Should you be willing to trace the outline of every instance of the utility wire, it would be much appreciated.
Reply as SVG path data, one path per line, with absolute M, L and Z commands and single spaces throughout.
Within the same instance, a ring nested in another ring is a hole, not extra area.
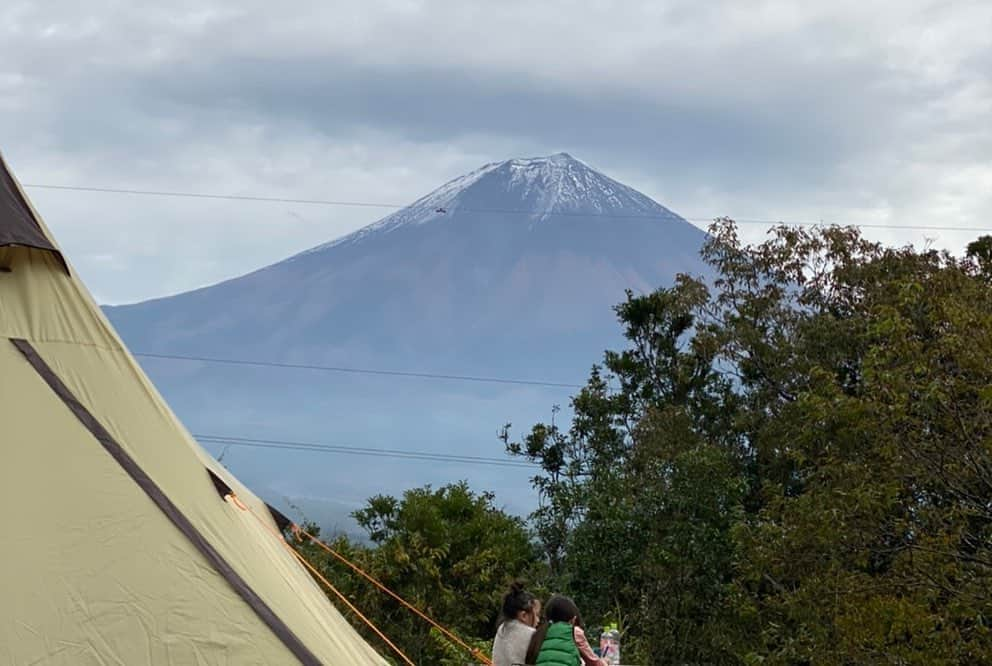
M 404 206 L 397 204 L 314 199 L 306 199 L 215 194 L 209 193 L 200 193 L 112 188 L 23 183 L 23 187 L 44 189 L 104 193 L 189 198 L 281 203 L 291 203 L 319 205 L 386 208 L 403 208 Z
M 337 445 L 278 439 L 268 439 L 200 434 L 194 434 L 193 437 L 202 443 L 221 444 L 228 446 L 236 446 L 271 449 L 311 451 L 315 452 L 360 455 L 381 458 L 407 459 L 471 465 L 479 465 L 524 468 L 535 468 L 536 464 L 525 461 L 519 461 L 497 458 L 446 453 L 438 453 Z
M 484 383 L 489 383 L 576 389 L 584 387 L 580 384 L 576 384 L 548 381 L 465 375 L 446 374 L 423 372 L 411 372 L 362 368 L 274 362 L 245 359 L 238 359 L 143 352 L 131 352 L 135 356 L 149 358 L 220 364 L 266 367 L 368 375 L 432 379 Z
M 409 204 L 336 200 L 272 197 L 167 191 L 59 185 L 35 183 L 24 183 L 24 187 L 55 190 L 184 198 L 208 199 L 334 206 L 398 209 L 406 208 Z M 689 222 L 709 223 L 722 216 L 702 217 L 683 217 L 675 214 L 667 215 L 642 215 L 568 211 L 563 211 L 549 214 L 554 217 L 608 217 L 614 219 L 657 219 L 661 220 L 682 219 Z M 838 223 L 842 226 L 876 229 L 934 231 L 977 232 L 991 232 L 992 227 L 947 226 L 871 223 L 843 224 Z M 832 223 L 824 220 L 819 221 L 759 219 L 733 219 L 736 224 L 757 225 L 816 226 Z M 506 215 L 535 215 L 533 210 L 491 208 L 459 207 L 458 211 Z

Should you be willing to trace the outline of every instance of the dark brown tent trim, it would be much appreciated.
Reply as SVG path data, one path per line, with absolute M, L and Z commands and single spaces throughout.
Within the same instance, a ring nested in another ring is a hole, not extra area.
M 233 489 L 213 471 L 208 468 L 204 468 L 220 497 L 224 498 L 233 493 Z M 289 527 L 293 525 L 293 521 L 269 504 L 265 503 L 267 509 L 277 526 L 280 532 L 285 532 Z
M 284 532 L 294 524 L 292 520 L 270 505 L 266 503 L 266 506 L 268 510 L 280 531 Z
M 306 666 L 314 665 L 319 666 L 321 662 L 317 658 L 216 550 L 148 475 L 74 395 L 28 341 L 23 339 L 10 339 L 11 343 L 20 351 L 34 369 L 73 414 L 146 494 L 211 564 L 295 656 Z
M 211 470 L 208 468 L 204 468 L 207 473 L 219 495 L 222 499 L 233 493 L 233 491 L 230 486 Z
M 64 269 L 68 272 L 68 265 L 63 256 L 45 235 L 20 191 L 5 163 L 0 156 L 0 246 L 16 246 L 32 248 L 50 252 L 56 255 Z

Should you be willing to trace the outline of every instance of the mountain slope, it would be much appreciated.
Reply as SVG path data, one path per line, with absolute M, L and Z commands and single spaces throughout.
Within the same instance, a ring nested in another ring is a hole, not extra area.
M 699 270 L 697 253 L 703 233 L 651 199 L 595 171 L 564 153 L 547 157 L 490 164 L 450 182 L 402 210 L 352 234 L 234 280 L 181 295 L 107 310 L 129 343 L 144 350 L 261 355 L 268 359 L 379 361 L 383 356 L 423 367 L 469 363 L 472 367 L 506 367 L 504 362 L 478 363 L 471 353 L 481 343 L 496 345 L 493 354 L 516 350 L 526 356 L 550 354 L 546 369 L 567 369 L 576 353 L 599 354 L 603 333 L 614 328 L 609 308 L 623 298 L 624 288 L 647 290 L 669 281 L 678 270 Z M 555 336 L 572 338 L 564 350 Z
M 704 233 L 661 205 L 564 153 L 550 156 L 493 163 L 455 179 L 403 209 L 359 231 L 238 278 L 179 295 L 105 310 L 131 348 L 145 352 L 470 375 L 489 375 L 582 383 L 590 366 L 622 339 L 612 311 L 627 289 L 646 291 L 671 283 L 677 272 L 703 272 L 698 253 Z M 523 425 L 545 417 L 553 404 L 567 405 L 568 391 L 192 363 L 143 358 L 142 363 L 193 432 L 414 450 L 453 451 L 493 457 L 503 453 L 494 435 L 498 426 L 508 421 Z M 346 504 L 379 492 L 396 493 L 414 485 L 464 478 L 513 498 L 527 490 L 528 470 L 402 462 L 387 459 L 244 447 L 231 450 L 226 461 L 264 494 L 306 495 Z

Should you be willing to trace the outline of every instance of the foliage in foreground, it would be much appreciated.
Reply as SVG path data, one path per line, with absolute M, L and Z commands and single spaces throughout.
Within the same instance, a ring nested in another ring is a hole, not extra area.
M 507 514 L 495 507 L 491 493 L 475 494 L 464 482 L 435 489 L 429 487 L 407 490 L 400 499 L 390 496 L 374 496 L 354 515 L 371 540 L 371 546 L 358 545 L 341 536 L 328 544 L 417 608 L 440 622 L 474 647 L 481 647 L 488 653 L 504 589 L 516 577 L 537 571 L 539 554 L 522 519 Z M 298 547 L 311 562 L 417 664 L 470 663 L 470 654 L 455 646 L 430 626 L 313 544 L 299 542 Z M 386 657 L 396 656 L 360 621 L 343 610 L 359 631 Z
M 992 294 L 992 239 L 976 240 L 963 260 L 933 250 L 893 249 L 867 242 L 852 228 L 777 229 L 770 240 L 756 247 L 743 246 L 729 220 L 715 224 L 703 254 L 715 273 L 709 283 L 681 275 L 675 287 L 628 299 L 616 309 L 629 343 L 623 352 L 610 352 L 572 403 L 574 416 L 569 429 L 539 423 L 519 442 L 506 441 L 510 452 L 540 463 L 544 471 L 534 480 L 543 500 L 533 519 L 557 587 L 571 590 L 589 618 L 617 617 L 625 628 L 629 658 L 639 663 L 886 663 L 919 664 L 986 663 L 992 660 Z

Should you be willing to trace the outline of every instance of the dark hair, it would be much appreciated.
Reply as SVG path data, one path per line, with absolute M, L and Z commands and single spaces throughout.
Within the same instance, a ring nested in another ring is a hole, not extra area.
M 525 590 L 522 582 L 516 581 L 511 584 L 509 591 L 503 596 L 501 623 L 516 618 L 519 612 L 531 610 L 536 600 L 535 596 Z
M 581 615 L 578 608 L 571 598 L 561 595 L 554 595 L 549 599 L 544 612 L 545 618 L 532 636 L 528 648 L 525 661 L 529 664 L 536 663 L 539 652 L 547 634 L 550 624 L 557 622 L 571 622 L 575 619 L 575 626 L 582 627 Z

